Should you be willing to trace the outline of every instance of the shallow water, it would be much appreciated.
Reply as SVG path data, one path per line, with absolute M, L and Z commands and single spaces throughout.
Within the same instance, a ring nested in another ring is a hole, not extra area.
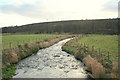
M 44 49 L 39 50 L 37 54 L 35 55 L 33 55 L 19 62 L 17 66 L 16 75 L 12 78 L 87 78 L 87 75 L 85 71 L 83 70 L 84 66 L 81 62 L 75 59 L 74 56 L 67 53 L 63 51 L 62 50 L 61 48 L 63 44 L 64 44 L 71 39 L 66 39 L 64 40 L 63 40 L 55 44 L 54 45 Z

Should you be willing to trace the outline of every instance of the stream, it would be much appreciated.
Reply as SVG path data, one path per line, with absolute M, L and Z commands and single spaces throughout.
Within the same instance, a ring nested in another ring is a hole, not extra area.
M 87 78 L 87 74 L 84 70 L 84 68 L 83 70 L 84 66 L 83 63 L 75 59 L 74 56 L 69 54 L 64 51 L 62 51 L 61 47 L 68 41 L 72 38 L 70 38 L 70 39 L 66 39 L 59 42 L 55 44 L 54 45 L 44 49 L 39 50 L 38 53 L 27 58 L 20 61 L 17 65 L 16 74 L 16 75 L 12 77 L 15 78 Z

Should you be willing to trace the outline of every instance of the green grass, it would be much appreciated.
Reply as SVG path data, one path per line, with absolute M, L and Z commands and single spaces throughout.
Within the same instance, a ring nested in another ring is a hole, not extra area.
M 106 75 L 109 74 L 113 73 L 114 74 L 117 76 L 118 76 L 117 68 L 114 67 L 118 65 L 117 64 L 113 65 L 111 64 L 113 63 L 117 63 L 118 61 L 118 36 L 116 35 L 90 35 L 92 36 L 84 37 L 86 36 L 82 37 L 81 37 L 77 39 L 72 40 L 66 43 L 66 44 L 61 48 L 65 51 L 69 53 L 74 55 L 76 59 L 78 59 L 84 62 L 83 59 L 86 58 L 87 55 L 90 55 L 101 64 L 102 64 L 105 69 L 106 69 L 105 72 Z M 102 53 L 102 57 L 100 54 L 99 56 L 99 47 L 100 49 L 100 53 Z M 94 44 L 94 51 L 92 51 L 92 47 Z M 108 58 L 108 51 L 110 52 L 109 59 Z M 115 69 L 116 71 L 117 72 L 113 72 L 113 70 L 111 69 Z M 103 76 L 99 76 L 103 78 L 104 77 L 105 77 L 105 75 Z M 112 77 L 108 75 L 107 77 Z M 90 71 L 93 73 L 91 70 Z M 85 46 L 84 44 L 85 42 Z M 89 67 L 88 65 L 87 67 Z M 86 47 L 87 46 L 89 47 Z
M 14 66 L 12 66 L 7 68 L 2 69 L 2 77 L 7 80 L 8 79 L 10 79 L 12 74 L 13 77 L 15 74 L 16 67 Z
M 79 44 L 82 44 L 80 43 L 84 44 L 84 43 L 89 46 L 90 49 L 92 49 L 93 44 L 95 49 L 97 52 L 100 47 L 101 51 L 100 52 L 105 55 L 107 55 L 108 51 L 110 52 L 110 58 L 111 60 L 115 60 L 115 62 L 118 58 L 118 36 L 116 35 L 97 35 L 95 36 L 86 37 L 79 39 Z
M 85 42 L 85 45 L 89 47 L 90 51 L 92 51 L 92 46 L 94 46 L 94 50 L 95 54 L 99 54 L 99 47 L 100 49 L 100 53 L 102 53 L 104 59 L 107 59 L 108 57 L 108 51 L 110 54 L 110 60 L 113 61 L 118 61 L 118 36 L 116 35 L 96 35 L 92 36 L 86 37 L 81 38 L 76 41 L 77 40 L 72 41 L 68 44 L 69 45 L 65 47 L 65 50 L 71 53 L 75 52 L 77 47 L 78 48 L 79 48 L 78 45 L 81 45 L 81 42 L 83 47 Z M 73 46 L 74 44 L 74 47 L 71 48 L 71 46 Z
M 16 66 L 15 66 L 17 62 L 16 63 L 12 63 L 15 62 L 11 59 L 13 59 L 11 56 L 13 50 L 15 55 L 16 54 L 18 55 L 17 58 L 19 60 L 18 62 L 23 59 L 33 54 L 36 54 L 37 52 L 40 48 L 39 49 L 40 43 L 39 45 L 38 41 L 41 42 L 38 40 L 42 40 L 42 42 L 46 42 L 46 41 L 50 42 L 52 45 L 54 42 L 52 44 L 51 40 L 53 40 L 59 37 L 62 37 L 62 35 L 48 34 L 29 34 L 31 35 L 23 34 L 5 34 L 7 35 L 2 35 L 2 39 L 3 53 L 2 51 L 3 63 L 2 76 L 3 78 L 8 80 L 10 78 L 14 75 L 15 75 Z M 35 43 L 33 45 L 28 47 L 28 44 L 32 45 L 31 44 L 31 43 Z M 15 49 L 18 45 L 22 47 L 17 47 L 20 49 Z M 49 47 L 49 42 L 46 46 L 45 44 L 46 48 L 47 46 L 48 45 Z M 11 43 L 11 47 L 10 49 L 10 45 Z M 9 61 L 8 59 L 9 57 Z M 64 39 L 64 36 L 63 37 Z M 7 48 L 9 49 L 6 49 Z
M 39 35 L 35 34 L 28 35 L 24 35 L 18 34 L 20 35 L 3 35 L 2 38 L 2 45 L 3 49 L 8 48 L 11 46 L 11 47 L 15 47 L 19 44 L 22 44 L 36 41 L 40 40 L 44 40 L 51 37 L 56 37 L 60 35 L 48 34 L 37 34 Z

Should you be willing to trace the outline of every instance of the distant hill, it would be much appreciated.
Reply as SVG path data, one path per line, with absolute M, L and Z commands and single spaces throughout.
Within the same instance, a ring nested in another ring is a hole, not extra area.
M 7 27 L 2 28 L 2 33 L 33 33 L 37 34 L 42 33 L 76 33 L 74 34 L 83 33 L 91 33 L 106 34 L 117 34 L 118 30 L 118 20 L 117 18 L 115 19 L 104 19 L 88 20 L 78 20 L 62 21 L 50 22 L 38 23 L 23 25 L 21 26 Z

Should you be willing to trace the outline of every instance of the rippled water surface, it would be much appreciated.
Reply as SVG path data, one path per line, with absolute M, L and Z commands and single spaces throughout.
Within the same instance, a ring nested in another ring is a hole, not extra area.
M 16 72 L 16 76 L 12 77 L 15 78 L 87 78 L 87 74 L 86 73 L 83 69 L 83 67 L 84 67 L 82 63 L 74 58 L 74 56 L 67 53 L 63 51 L 62 50 L 61 48 L 63 44 L 70 40 L 71 39 L 67 39 L 63 40 L 52 46 L 44 49 L 39 50 L 39 52 L 35 55 L 33 55 L 23 60 L 18 63 Z

